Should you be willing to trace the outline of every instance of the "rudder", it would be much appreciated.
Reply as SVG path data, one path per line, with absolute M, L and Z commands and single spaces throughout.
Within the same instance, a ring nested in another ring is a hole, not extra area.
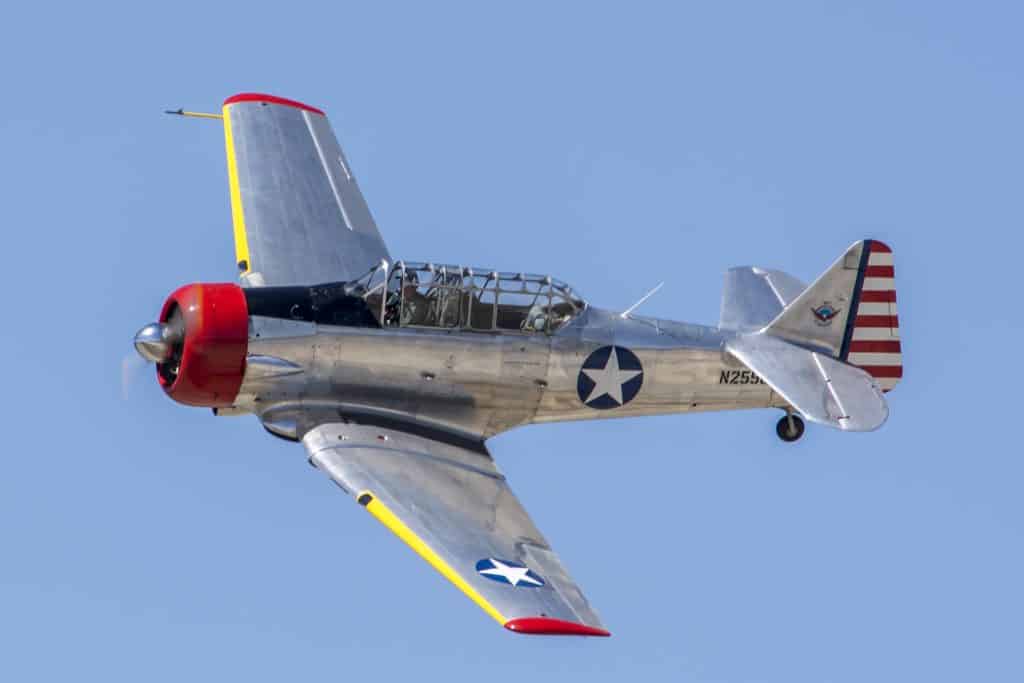
M 862 368 L 874 377 L 884 391 L 892 390 L 902 376 L 902 358 L 896 302 L 893 255 L 892 250 L 885 244 L 876 240 L 866 240 L 864 264 L 860 271 L 852 309 L 853 315 L 848 317 L 839 359 Z

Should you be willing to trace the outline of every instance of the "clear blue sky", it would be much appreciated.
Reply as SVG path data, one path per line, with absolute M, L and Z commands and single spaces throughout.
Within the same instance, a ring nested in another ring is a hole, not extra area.
M 4 71 L 0 129 L 6 311 L 0 343 L 4 461 L 0 484 L 0 678 L 7 681 L 397 680 L 401 677 L 476 681 L 639 680 L 810 682 L 1024 680 L 1024 519 L 1020 365 L 1024 71 L 1020 3 L 623 3 L 615 10 L 584 3 L 505 3 L 502 12 L 476 3 L 182 3 L 65 6 L 19 3 L 5 9 L 0 42 Z M 121 398 L 120 365 L 136 328 L 154 318 L 166 294 L 181 283 L 233 279 L 233 250 L 221 126 L 162 116 L 164 107 L 216 111 L 224 96 L 259 89 L 326 108 L 394 255 L 552 273 L 576 285 L 596 305 L 624 308 L 659 281 L 668 283 L 643 309 L 651 315 L 715 323 L 722 275 L 732 265 L 759 263 L 811 280 L 856 239 L 876 236 L 894 247 L 907 378 L 891 396 L 891 419 L 878 433 L 849 435 L 815 427 L 794 447 L 778 442 L 771 411 L 528 427 L 497 437 L 491 447 L 516 490 L 611 628 L 611 640 L 540 639 L 507 634 L 306 464 L 302 449 L 267 437 L 252 418 L 220 419 L 170 403 L 147 373 Z

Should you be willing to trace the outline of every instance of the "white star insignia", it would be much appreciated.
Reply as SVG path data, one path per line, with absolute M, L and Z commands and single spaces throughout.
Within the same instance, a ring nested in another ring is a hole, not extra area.
M 491 568 L 478 570 L 478 573 L 493 576 L 500 576 L 513 586 L 517 586 L 521 583 L 537 586 L 542 586 L 543 582 L 536 579 L 529 575 L 530 571 L 527 567 L 521 567 L 511 566 L 493 558 L 488 558 L 494 567 Z
M 594 400 L 606 394 L 620 405 L 623 403 L 622 386 L 643 372 L 639 370 L 621 370 L 619 366 L 617 348 L 613 346 L 609 355 L 607 363 L 603 369 L 582 369 L 583 373 L 596 384 L 584 402 L 588 404 Z

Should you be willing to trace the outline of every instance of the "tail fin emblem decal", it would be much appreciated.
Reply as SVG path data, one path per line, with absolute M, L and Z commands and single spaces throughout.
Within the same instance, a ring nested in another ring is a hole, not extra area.
M 835 308 L 830 302 L 827 301 L 816 308 L 812 309 L 812 312 L 818 324 L 823 326 L 827 326 L 831 325 L 833 319 L 843 310 Z

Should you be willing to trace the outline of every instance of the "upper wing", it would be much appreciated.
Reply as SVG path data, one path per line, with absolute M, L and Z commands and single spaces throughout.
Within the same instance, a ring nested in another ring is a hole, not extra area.
M 298 102 L 261 94 L 238 94 L 224 101 L 223 114 L 237 262 L 244 283 L 249 286 L 308 284 L 354 279 L 390 256 L 325 115 L 320 110 Z
M 376 426 L 331 423 L 314 428 L 303 439 L 313 465 L 322 470 L 380 521 L 499 623 L 518 633 L 606 636 L 610 635 L 508 486 L 482 442 L 435 438 Z

